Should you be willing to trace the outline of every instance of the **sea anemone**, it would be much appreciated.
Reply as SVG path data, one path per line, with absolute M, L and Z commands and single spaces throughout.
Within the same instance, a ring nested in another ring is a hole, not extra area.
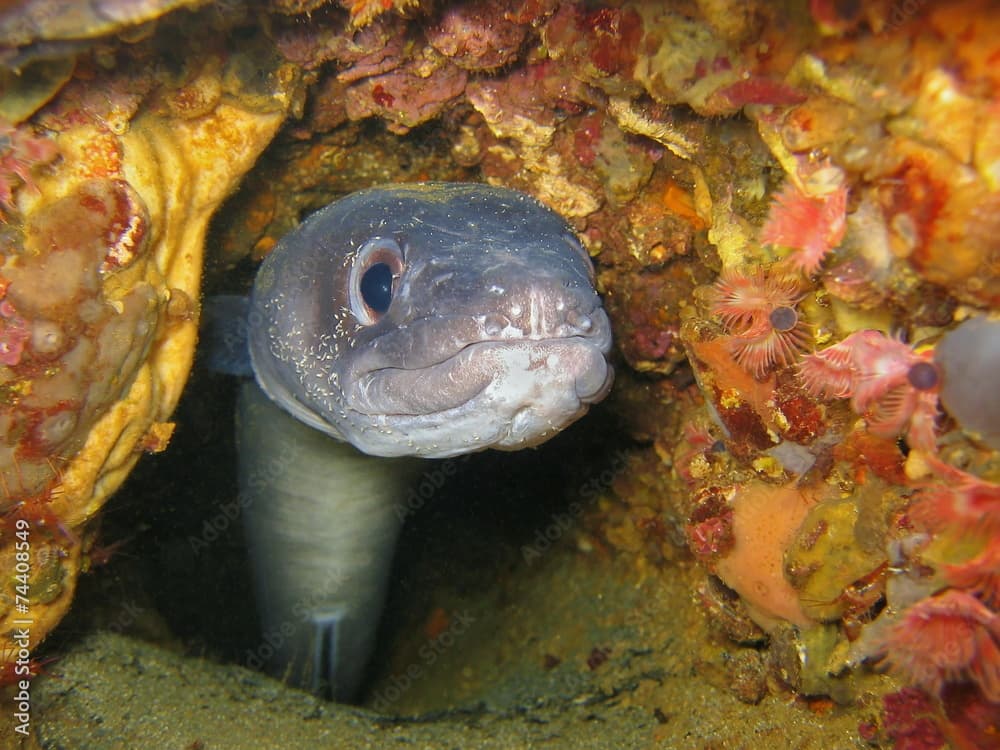
M 908 608 L 884 636 L 879 651 L 884 654 L 883 663 L 892 671 L 902 674 L 913 684 L 933 694 L 939 694 L 945 683 L 969 680 L 977 685 L 987 700 L 1000 703 L 1000 617 L 971 594 L 955 589 L 950 589 L 941 594 L 923 599 Z
M 757 268 L 749 273 L 724 272 L 713 288 L 714 299 L 711 312 L 719 317 L 724 327 L 732 334 L 728 346 L 735 360 L 745 369 L 758 378 L 763 377 L 770 368 L 787 366 L 792 363 L 800 352 L 808 346 L 810 339 L 809 330 L 795 307 L 803 296 L 798 280 L 779 276 L 772 276 Z

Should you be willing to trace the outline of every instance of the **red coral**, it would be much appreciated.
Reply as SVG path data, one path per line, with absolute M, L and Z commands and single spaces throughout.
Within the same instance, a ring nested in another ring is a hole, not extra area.
M 800 377 L 806 390 L 816 397 L 850 398 L 853 411 L 865 417 L 870 432 L 881 437 L 894 437 L 906 430 L 911 445 L 932 453 L 935 444 L 934 427 L 937 414 L 937 396 L 940 384 L 940 375 L 930 352 L 918 353 L 904 343 L 872 329 L 852 334 L 837 344 L 803 358 L 799 368 Z
M 814 188 L 816 195 L 806 193 L 792 181 L 787 181 L 772 203 L 769 215 L 760 232 L 760 243 L 789 247 L 795 250 L 784 262 L 791 267 L 807 275 L 815 273 L 828 252 L 842 241 L 846 227 L 846 209 L 847 187 L 838 171 L 831 168 L 825 168 L 813 173 L 823 179 L 828 174 L 833 175 L 828 183 Z
M 728 553 L 735 543 L 733 528 L 733 510 L 724 494 L 718 488 L 712 487 L 703 490 L 695 499 L 695 506 L 685 527 L 689 548 L 702 560 L 714 560 Z
M 748 76 L 723 88 L 712 94 L 725 100 L 731 107 L 740 108 L 748 104 L 785 105 L 799 104 L 808 98 L 803 93 L 783 82 L 760 76 Z
M 756 377 L 762 377 L 770 368 L 787 366 L 793 362 L 799 352 L 807 347 L 810 339 L 808 328 L 795 308 L 803 296 L 797 280 L 771 276 L 758 269 L 748 274 L 725 271 L 714 286 L 714 302 L 711 311 L 733 335 L 728 342 L 729 349 L 737 362 Z
M 32 171 L 38 167 L 52 162 L 58 155 L 58 150 L 54 142 L 45 138 L 39 138 L 29 131 L 11 126 L 0 120 L 0 204 L 10 209 L 14 209 L 13 196 L 14 190 L 22 183 L 33 188 Z M 0 210 L 0 219 L 4 214 Z
M 937 725 L 938 712 L 931 698 L 921 691 L 913 688 L 905 688 L 900 691 L 883 695 L 883 719 L 886 732 L 893 741 L 895 750 L 937 750 L 945 745 L 945 739 Z
M 968 685 L 953 685 L 945 688 L 941 701 L 948 723 L 941 728 L 946 730 L 948 738 L 954 747 L 963 750 L 1000 750 L 1000 712 L 997 705 L 989 702 L 973 687 Z
M 972 595 L 955 589 L 950 589 L 941 594 L 926 598 L 909 607 L 883 638 L 878 651 L 885 654 L 883 662 L 891 670 L 905 676 L 910 682 L 932 694 L 939 694 L 945 682 L 972 681 L 989 701 L 1000 702 L 1000 617 Z

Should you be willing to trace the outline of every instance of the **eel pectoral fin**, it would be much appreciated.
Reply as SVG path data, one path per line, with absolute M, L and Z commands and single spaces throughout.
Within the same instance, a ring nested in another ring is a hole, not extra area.
M 312 628 L 311 641 L 313 645 L 311 649 L 313 658 L 309 686 L 304 686 L 314 693 L 320 693 L 327 689 L 334 689 L 343 678 L 343 674 L 338 678 L 338 664 L 342 664 L 346 657 L 342 650 L 342 634 L 346 621 L 345 612 L 341 607 L 335 610 L 315 611 L 309 614 L 309 622 Z
M 350 700 L 359 686 L 374 645 L 396 541 L 404 515 L 399 507 L 416 476 L 420 460 L 370 457 L 295 420 L 269 400 L 254 382 L 243 383 L 236 424 L 240 463 L 240 498 L 263 632 L 260 652 L 273 675 L 301 687 L 340 700 Z

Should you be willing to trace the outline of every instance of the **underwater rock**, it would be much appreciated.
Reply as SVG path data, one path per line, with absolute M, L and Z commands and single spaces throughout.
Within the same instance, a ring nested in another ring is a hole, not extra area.
M 962 600 L 992 635 L 998 561 L 978 520 L 995 516 L 999 464 L 991 381 L 993 318 L 999 299 L 1000 133 L 999 16 L 991 0 L 944 3 L 734 3 L 729 0 L 517 3 L 295 0 L 254 3 L 143 2 L 129 6 L 143 26 L 125 26 L 122 0 L 108 0 L 43 18 L 48 2 L 5 8 L 3 60 L 32 76 L 34 85 L 16 95 L 0 135 L 0 201 L 4 283 L 0 285 L 0 372 L 4 521 L 0 568 L 15 567 L 8 527 L 28 521 L 40 555 L 32 590 L 45 631 L 65 608 L 99 505 L 135 462 L 134 446 L 159 446 L 190 360 L 204 229 L 210 214 L 285 122 L 271 152 L 220 220 L 220 269 L 251 251 L 256 261 L 302 216 L 340 193 L 381 182 L 444 178 L 483 181 L 529 191 L 570 220 L 594 262 L 625 365 L 612 405 L 636 459 L 601 497 L 579 538 L 603 555 L 619 554 L 646 576 L 674 577 L 676 564 L 693 556 L 704 580 L 719 566 L 737 592 L 711 583 L 701 597 L 708 621 L 739 642 L 764 650 L 769 636 L 745 614 L 749 606 L 772 635 L 767 663 L 789 676 L 785 690 L 846 695 L 830 675 L 847 640 L 862 644 L 851 668 L 866 676 L 876 634 L 900 623 L 901 660 L 926 665 L 933 640 L 906 637 L 920 611 L 946 621 L 948 607 L 917 603 L 952 590 L 977 599 L 991 615 Z M 979 719 L 990 683 L 967 664 L 950 672 L 926 705 L 985 736 L 997 727 Z M 733 687 L 745 701 L 760 698 L 759 658 L 747 656 Z M 785 637 L 787 620 L 807 627 L 825 621 L 808 635 Z M 30 292 L 37 285 L 52 296 L 46 307 Z M 65 266 L 50 274 L 54 243 Z M 104 35 L 91 50 L 82 35 Z
M 17 65 L 17 61 L 34 57 L 54 57 L 60 52 L 80 48 L 72 43 L 133 29 L 140 24 L 152 21 L 179 8 L 201 5 L 205 0 L 101 0 L 92 2 L 33 0 L 26 2 L 13 4 L 0 11 L 0 63 Z
M 0 348 L 2 352 L 0 426 L 3 436 L 0 451 L 0 567 L 25 574 L 6 578 L 0 604 L 0 630 L 8 632 L 27 607 L 31 617 L 30 647 L 41 641 L 66 611 L 93 535 L 91 523 L 107 498 L 119 487 L 145 447 L 164 448 L 163 441 L 144 437 L 162 433 L 186 380 L 194 351 L 204 236 L 209 218 L 270 141 L 288 109 L 297 77 L 275 75 L 271 111 L 259 112 L 235 99 L 206 101 L 197 114 L 149 108 L 113 132 L 105 119 L 79 106 L 74 90 L 59 96 L 45 112 L 46 138 L 38 143 L 32 124 L 21 125 L 5 140 L 3 158 L 19 182 L 4 178 L 10 196 L 0 232 Z M 28 561 L 14 552 L 27 542 Z

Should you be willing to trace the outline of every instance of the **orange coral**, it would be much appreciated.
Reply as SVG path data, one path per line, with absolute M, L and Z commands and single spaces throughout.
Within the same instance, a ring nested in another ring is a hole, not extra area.
M 351 25 L 355 28 L 361 28 L 370 24 L 379 16 L 391 10 L 402 11 L 408 8 L 420 6 L 419 0 L 342 0 L 342 4 L 349 10 Z
M 740 594 L 755 622 L 765 629 L 771 629 L 783 620 L 806 627 L 813 622 L 803 609 L 797 591 L 784 574 L 784 554 L 796 537 L 797 532 L 809 509 L 817 500 L 812 490 L 791 484 L 777 487 L 761 482 L 752 482 L 735 488 L 730 502 L 732 547 L 716 564 L 716 572 L 725 584 Z

